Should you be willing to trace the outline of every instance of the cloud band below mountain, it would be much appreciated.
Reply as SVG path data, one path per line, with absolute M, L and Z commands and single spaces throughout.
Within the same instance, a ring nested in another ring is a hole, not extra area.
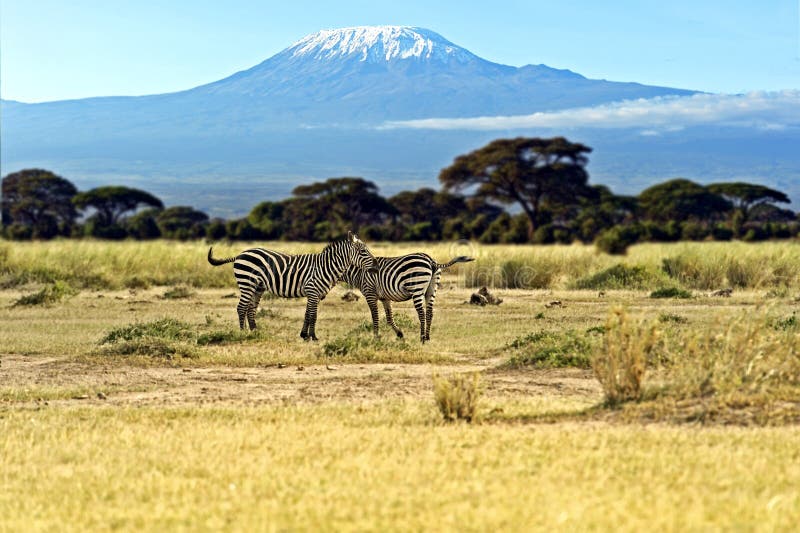
M 741 95 L 697 94 L 690 96 L 670 96 L 647 99 L 630 100 L 590 107 L 585 107 L 513 116 L 490 116 L 470 118 L 434 118 L 386 122 L 379 128 L 386 129 L 410 128 L 415 129 L 460 130 L 507 130 L 537 128 L 643 128 L 642 135 L 656 135 L 663 131 L 681 129 L 688 126 L 712 124 L 766 129 L 781 129 L 800 125 L 800 90 L 787 90 L 776 92 L 753 92 Z

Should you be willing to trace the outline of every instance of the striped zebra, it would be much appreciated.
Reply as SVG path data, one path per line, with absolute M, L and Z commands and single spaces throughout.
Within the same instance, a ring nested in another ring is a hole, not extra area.
M 425 253 L 414 253 L 398 257 L 376 257 L 377 273 L 353 266 L 347 269 L 342 280 L 361 291 L 369 307 L 372 319 L 374 335 L 378 336 L 379 317 L 377 305 L 378 299 L 382 302 L 388 323 L 401 339 L 404 335 L 393 319 L 391 302 L 400 302 L 412 299 L 418 315 L 420 324 L 420 339 L 422 343 L 430 339 L 430 329 L 433 317 L 433 309 L 436 292 L 443 270 L 457 263 L 473 261 L 471 257 L 459 256 L 444 264 L 438 263 Z
M 321 253 L 294 255 L 258 248 L 246 250 L 234 257 L 219 259 L 212 257 L 212 248 L 207 252 L 210 265 L 217 266 L 231 262 L 240 293 L 237 309 L 240 328 L 245 329 L 245 317 L 251 330 L 256 329 L 255 312 L 263 293 L 267 291 L 278 296 L 288 298 L 307 297 L 307 304 L 304 323 L 300 335 L 305 340 L 317 340 L 315 329 L 318 305 L 350 266 L 368 271 L 377 271 L 375 259 L 365 244 L 351 231 L 346 238 L 329 243 Z

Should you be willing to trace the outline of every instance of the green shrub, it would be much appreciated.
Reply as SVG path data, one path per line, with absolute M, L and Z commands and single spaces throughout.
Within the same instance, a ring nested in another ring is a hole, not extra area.
M 643 266 L 636 265 L 630 266 L 620 263 L 606 269 L 591 275 L 578 279 L 572 286 L 577 289 L 601 290 L 616 289 L 629 289 L 642 290 L 650 287 L 659 282 L 662 276 Z
M 56 281 L 44 287 L 40 290 L 34 293 L 21 297 L 12 304 L 12 307 L 21 306 L 26 306 L 41 305 L 48 306 L 69 298 L 77 294 L 79 291 L 75 289 L 65 282 L 61 281 Z
M 692 297 L 692 293 L 686 290 L 676 287 L 664 287 L 666 288 L 661 288 L 654 291 L 650 293 L 650 298 L 679 298 L 683 299 Z
M 514 368 L 528 366 L 541 367 L 570 367 L 589 368 L 590 364 L 589 354 L 592 348 L 592 340 L 573 331 L 573 330 L 562 332 L 542 331 L 519 337 L 508 344 L 506 348 L 517 352 L 508 359 L 505 365 Z
M 411 345 L 404 339 L 396 339 L 394 334 L 381 336 L 376 338 L 373 333 L 371 321 L 364 321 L 344 335 L 335 338 L 323 344 L 323 352 L 325 356 L 365 362 L 380 359 L 390 351 L 410 351 Z M 395 314 L 394 318 L 396 325 L 407 332 L 408 338 L 418 338 L 417 335 L 410 335 L 408 330 L 418 333 L 419 324 L 411 321 L 405 314 Z
M 131 341 L 148 337 L 172 340 L 188 340 L 194 338 L 194 327 L 187 323 L 170 318 L 165 318 L 144 323 L 137 323 L 128 325 L 113 329 L 106 334 L 100 341 L 99 344 L 110 344 L 123 341 Z
M 480 385 L 480 377 L 477 372 L 470 375 L 460 374 L 445 378 L 434 375 L 434 395 L 436 404 L 445 421 L 452 422 L 459 420 L 470 422 L 477 421 L 479 402 L 482 391 Z
M 615 226 L 602 232 L 598 237 L 595 242 L 596 247 L 601 251 L 611 255 L 626 255 L 628 247 L 639 241 L 641 236 L 637 228 L 630 226 Z

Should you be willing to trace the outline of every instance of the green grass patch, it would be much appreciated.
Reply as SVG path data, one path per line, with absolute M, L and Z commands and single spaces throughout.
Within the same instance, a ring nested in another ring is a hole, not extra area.
M 574 289 L 593 290 L 616 290 L 622 289 L 635 290 L 644 290 L 652 287 L 663 281 L 664 275 L 644 266 L 636 265 L 631 266 L 620 263 L 591 275 L 576 280 L 572 285 Z
M 515 368 L 529 366 L 541 368 L 546 367 L 552 368 L 569 367 L 590 368 L 590 355 L 592 347 L 596 342 L 596 335 L 576 333 L 573 329 L 561 332 L 551 331 L 542 331 L 528 334 L 517 338 L 508 344 L 506 348 L 515 352 L 508 360 L 504 366 Z
M 33 306 L 37 305 L 48 306 L 60 302 L 78 294 L 79 291 L 65 282 L 59 281 L 55 281 L 36 292 L 21 297 L 12 304 L 13 307 L 22 306 Z
M 163 299 L 183 299 L 190 298 L 196 295 L 195 291 L 185 286 L 176 286 L 167 290 L 162 296 Z
M 154 337 L 144 337 L 131 340 L 126 340 L 106 345 L 101 348 L 96 352 L 100 355 L 117 356 L 145 356 L 151 358 L 165 359 L 168 360 L 179 358 L 199 358 L 200 352 L 191 345 L 185 343 Z
M 99 345 L 110 344 L 123 341 L 132 341 L 147 337 L 169 340 L 189 340 L 194 338 L 195 327 L 187 323 L 171 318 L 164 318 L 153 321 L 141 323 L 136 323 L 112 329 L 100 340 Z
M 212 345 L 221 345 L 248 342 L 253 342 L 266 339 L 267 335 L 262 328 L 251 331 L 236 329 L 220 329 L 199 334 L 196 339 L 196 344 L 201 346 Z
M 658 318 L 658 322 L 669 324 L 685 324 L 689 322 L 687 318 L 676 314 L 670 313 L 661 313 Z
M 656 299 L 685 299 L 692 298 L 692 292 L 676 287 L 664 287 L 651 292 L 649 297 Z

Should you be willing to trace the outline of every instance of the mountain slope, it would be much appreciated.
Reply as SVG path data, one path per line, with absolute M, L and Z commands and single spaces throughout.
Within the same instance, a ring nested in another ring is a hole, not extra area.
M 709 161 L 720 161 L 714 173 L 717 180 L 730 171 L 739 176 L 754 168 L 762 176 L 781 169 L 776 160 L 795 161 L 783 153 L 738 152 L 752 132 L 739 130 L 737 144 L 709 143 L 717 133 L 713 128 L 696 135 L 677 133 L 647 140 L 634 132 L 535 128 L 494 132 L 438 131 L 383 131 L 378 128 L 388 121 L 526 114 L 592 106 L 623 100 L 690 95 L 693 91 L 585 78 L 579 74 L 542 65 L 508 66 L 487 61 L 429 30 L 408 27 L 382 26 L 325 30 L 309 35 L 259 64 L 215 82 L 175 93 L 135 97 L 109 97 L 30 104 L 2 101 L 2 164 L 4 173 L 31 166 L 50 167 L 83 187 L 112 182 L 134 184 L 184 203 L 189 202 L 214 214 L 242 214 L 260 198 L 286 195 L 297 183 L 338 175 L 361 175 L 378 182 L 386 191 L 435 184 L 437 171 L 457 156 L 495 137 L 511 135 L 565 135 L 598 147 L 591 160 L 606 162 L 609 176 L 624 185 L 627 178 L 670 177 L 676 172 L 688 177 Z M 675 144 L 694 138 L 716 147 L 717 152 L 674 150 Z M 589 166 L 598 181 L 610 183 L 601 167 Z M 781 139 L 782 132 L 769 132 Z

